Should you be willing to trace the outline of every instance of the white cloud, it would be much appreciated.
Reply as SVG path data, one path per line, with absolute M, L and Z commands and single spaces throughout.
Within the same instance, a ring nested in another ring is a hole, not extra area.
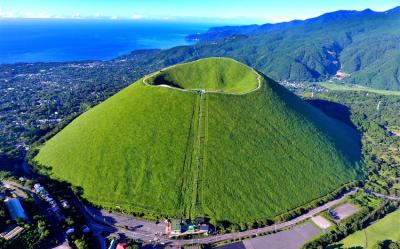
M 98 11 L 95 15 L 95 17 L 100 17 L 100 13 Z
M 81 18 L 81 14 L 78 12 L 74 14 L 71 16 L 71 17 L 75 19 L 80 19 Z
M 0 5 L 0 18 L 13 18 L 17 17 L 17 14 L 15 12 L 11 11 L 4 11 Z
M 143 17 L 143 16 L 138 14 L 134 14 L 132 17 L 132 19 L 137 20 L 144 18 Z
M 34 18 L 43 19 L 48 18 L 52 18 L 54 17 L 49 14 L 50 13 L 44 12 L 31 12 L 29 11 L 25 13 L 21 16 L 24 18 Z
M 111 20 L 117 20 L 118 18 L 118 16 L 113 16 L 112 15 Z

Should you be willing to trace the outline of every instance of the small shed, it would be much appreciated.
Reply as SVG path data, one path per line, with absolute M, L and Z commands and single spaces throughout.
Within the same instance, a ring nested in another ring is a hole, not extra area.
M 180 234 L 182 231 L 182 224 L 180 220 L 174 219 L 171 222 L 171 233 L 174 234 Z

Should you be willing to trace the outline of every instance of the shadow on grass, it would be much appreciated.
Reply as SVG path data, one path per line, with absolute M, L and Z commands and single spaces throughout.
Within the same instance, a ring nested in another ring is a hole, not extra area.
M 340 121 L 355 129 L 356 129 L 356 126 L 352 123 L 351 118 L 351 113 L 349 107 L 346 106 L 339 103 L 333 102 L 327 100 L 317 99 L 310 99 L 312 100 L 307 100 L 307 102 L 320 110 L 330 117 Z
M 338 147 L 352 161 L 357 165 L 361 164 L 362 158 L 362 147 L 361 134 L 351 119 L 351 113 L 350 108 L 345 105 L 339 103 L 321 99 L 309 99 L 311 100 L 306 100 L 309 104 L 323 112 L 325 115 L 340 122 L 348 127 L 353 130 L 354 140 L 357 144 L 356 143 L 354 147 L 350 147 L 346 142 L 342 141 L 334 140 Z M 361 178 L 364 175 L 361 169 L 359 167 L 358 174 Z M 341 132 L 340 129 L 336 129 L 336 132 Z

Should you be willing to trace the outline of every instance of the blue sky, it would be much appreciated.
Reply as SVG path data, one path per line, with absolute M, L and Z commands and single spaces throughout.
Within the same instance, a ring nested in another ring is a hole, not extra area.
M 159 20 L 202 21 L 234 23 L 258 23 L 288 21 L 294 19 L 303 19 L 317 16 L 323 13 L 341 9 L 354 10 L 361 10 L 366 8 L 370 8 L 377 11 L 383 11 L 400 5 L 400 0 L 194 0 L 74 0 L 0 0 L 0 17 L 5 18 L 9 17 L 36 18 L 100 18 L 146 20 L 155 19 Z

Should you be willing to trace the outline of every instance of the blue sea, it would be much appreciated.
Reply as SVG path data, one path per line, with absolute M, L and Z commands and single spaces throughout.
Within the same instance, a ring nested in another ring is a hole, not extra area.
M 84 60 L 107 60 L 139 49 L 160 48 L 164 49 L 180 45 L 186 45 L 192 42 L 185 40 L 185 35 L 206 31 L 213 24 L 183 23 L 117 20 L 25 20 L 6 20 L 4 19 L 0 21 L 0 63 L 33 62 L 54 62 Z

